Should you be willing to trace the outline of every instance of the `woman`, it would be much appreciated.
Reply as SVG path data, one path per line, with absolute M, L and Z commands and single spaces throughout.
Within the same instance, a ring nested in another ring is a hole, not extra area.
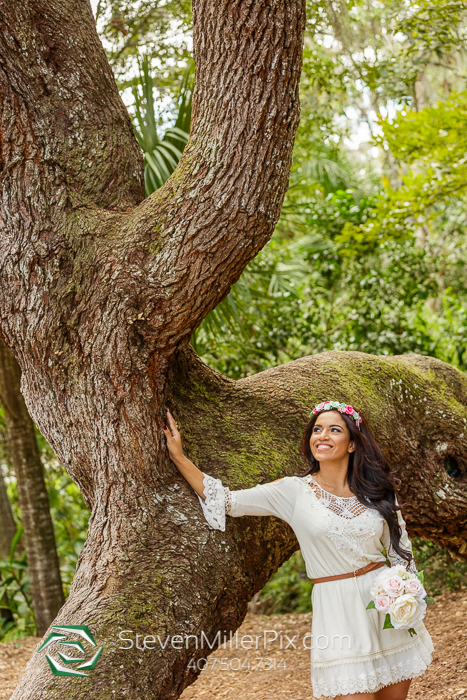
M 432 640 L 422 621 L 413 624 L 417 634 L 412 636 L 407 629 L 383 628 L 385 614 L 375 609 L 367 609 L 372 581 L 386 564 L 382 549 L 383 544 L 392 566 L 402 564 L 408 571 L 417 572 L 405 526 L 395 494 L 396 477 L 389 467 L 365 419 L 349 405 L 333 401 L 315 405 L 304 433 L 301 451 L 310 465 L 305 474 L 286 477 L 248 489 L 232 491 L 219 480 L 204 473 L 183 455 L 180 435 L 172 415 L 167 413 L 168 426 L 164 427 L 170 457 L 198 495 L 207 521 L 213 528 L 225 530 L 225 512 L 234 517 L 248 515 L 275 516 L 289 523 L 298 539 L 309 577 L 315 581 L 312 591 L 312 630 L 311 677 L 314 696 L 370 700 L 406 700 L 412 677 L 420 676 L 431 662 Z

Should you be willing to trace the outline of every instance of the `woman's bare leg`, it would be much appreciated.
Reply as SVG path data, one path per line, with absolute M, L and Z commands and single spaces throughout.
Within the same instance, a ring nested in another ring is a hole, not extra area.
M 411 679 L 400 681 L 400 682 L 389 685 L 381 689 L 374 694 L 375 700 L 406 700 L 411 682 Z
M 385 687 L 374 693 L 359 693 L 344 695 L 340 695 L 335 698 L 335 700 L 406 700 L 411 682 L 411 679 L 392 684 Z

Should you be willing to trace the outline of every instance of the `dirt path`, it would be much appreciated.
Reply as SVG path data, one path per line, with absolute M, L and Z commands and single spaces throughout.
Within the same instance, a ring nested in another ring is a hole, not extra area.
M 285 635 L 290 639 L 296 634 L 296 646 L 311 630 L 311 614 L 292 615 L 274 615 L 270 617 L 248 615 L 238 632 L 238 638 L 247 643 L 247 635 L 262 635 L 255 650 L 253 641 L 251 650 L 235 649 L 235 636 L 232 642 L 232 650 L 220 648 L 208 657 L 208 665 L 201 673 L 196 683 L 185 690 L 181 700 L 220 700 L 234 698 L 240 700 L 312 700 L 308 649 L 286 649 L 287 642 Z M 433 662 L 423 676 L 412 681 L 408 700 L 467 700 L 467 588 L 449 592 L 436 597 L 436 603 L 428 607 L 425 624 L 432 637 L 435 648 Z M 0 645 L 0 700 L 8 700 L 22 674 L 27 662 L 39 640 L 35 637 Z M 275 630 L 279 637 L 265 650 L 262 645 L 263 630 Z M 280 634 L 283 634 L 283 649 L 280 649 Z

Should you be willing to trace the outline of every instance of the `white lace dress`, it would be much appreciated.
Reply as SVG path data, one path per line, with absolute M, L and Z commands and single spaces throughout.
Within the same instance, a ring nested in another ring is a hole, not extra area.
M 417 633 L 412 637 L 406 629 L 383 629 L 385 614 L 374 609 L 366 610 L 374 577 L 382 571 L 380 567 L 361 576 L 316 584 L 312 590 L 312 639 L 306 641 L 311 647 L 311 680 L 314 697 L 332 697 L 360 692 L 375 692 L 384 686 L 421 675 L 430 663 L 434 649 L 431 638 L 422 621 L 413 626 Z M 384 543 L 391 565 L 408 563 L 391 553 L 387 523 L 375 509 L 366 507 L 355 497 L 346 498 L 334 496 L 320 487 L 313 477 L 285 477 L 277 481 L 233 492 L 219 480 L 204 473 L 204 499 L 198 496 L 207 522 L 214 529 L 225 530 L 225 514 L 235 517 L 248 516 L 275 516 L 287 522 L 295 532 L 306 566 L 307 574 L 311 579 L 350 572 L 376 561 L 386 561 L 381 549 Z M 397 511 L 402 531 L 401 545 L 406 549 L 411 547 L 402 515 Z M 413 563 L 409 570 L 416 571 Z

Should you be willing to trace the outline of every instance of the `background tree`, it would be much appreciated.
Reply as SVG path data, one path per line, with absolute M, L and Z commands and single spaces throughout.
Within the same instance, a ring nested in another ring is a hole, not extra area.
M 0 470 L 0 559 L 6 560 L 9 559 L 13 540 L 17 530 L 7 493 L 2 471 Z M 3 592 L 3 587 L 5 578 L 2 574 L 0 565 L 0 633 L 6 626 L 10 627 L 13 622 L 13 615 L 10 609 L 7 591 Z
M 9 558 L 11 545 L 17 529 L 8 497 L 4 480 L 3 475 L 0 470 L 0 521 L 1 525 L 0 530 L 0 559 L 5 559 Z
M 37 634 L 42 636 L 53 621 L 64 601 L 63 593 L 53 527 L 50 514 L 48 496 L 45 484 L 43 466 L 39 454 L 33 422 L 30 417 L 20 390 L 21 370 L 10 349 L 0 339 L 0 398 L 4 411 L 10 459 L 16 473 L 22 525 L 24 529 L 24 536 Z M 4 558 L 9 558 L 10 551 Z

